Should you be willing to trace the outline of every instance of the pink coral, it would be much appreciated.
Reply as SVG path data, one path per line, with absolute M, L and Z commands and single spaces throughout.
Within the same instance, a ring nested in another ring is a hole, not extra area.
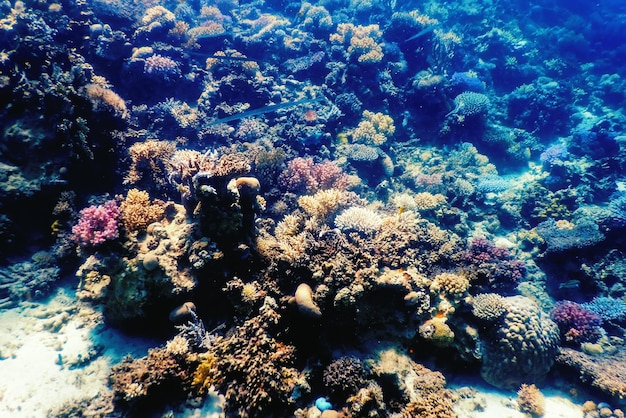
M 94 247 L 102 244 L 107 241 L 115 239 L 119 237 L 118 222 L 121 213 L 115 200 L 110 200 L 101 205 L 93 205 L 83 209 L 80 212 L 80 218 L 77 224 L 72 227 L 72 239 L 84 247 Z
M 288 168 L 283 171 L 279 177 L 279 182 L 281 186 L 290 191 L 304 191 L 308 193 L 314 193 L 319 190 L 334 188 L 342 190 L 347 189 L 350 183 L 346 174 L 335 163 L 328 161 L 321 163 L 314 163 L 312 158 L 306 158 L 298 157 L 288 162 Z

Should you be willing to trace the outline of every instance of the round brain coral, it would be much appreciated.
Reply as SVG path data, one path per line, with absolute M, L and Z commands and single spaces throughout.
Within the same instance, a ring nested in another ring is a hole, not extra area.
M 521 383 L 530 383 L 541 380 L 549 371 L 553 364 L 558 349 L 559 339 L 559 330 L 557 326 L 531 299 L 521 296 L 504 297 L 507 312 L 495 325 L 485 329 L 481 332 L 481 349 L 482 359 L 481 376 L 489 383 L 497 387 L 511 389 L 519 387 Z

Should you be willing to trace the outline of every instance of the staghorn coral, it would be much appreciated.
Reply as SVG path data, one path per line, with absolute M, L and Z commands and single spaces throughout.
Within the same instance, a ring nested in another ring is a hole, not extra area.
M 127 232 L 130 233 L 145 230 L 151 224 L 160 220 L 164 213 L 164 203 L 160 201 L 156 201 L 150 202 L 149 193 L 134 188 L 129 190 L 125 199 L 120 205 L 121 219 Z
M 507 312 L 506 300 L 503 296 L 493 293 L 482 293 L 484 294 L 479 294 L 473 297 L 472 302 L 472 311 L 473 315 L 482 320 L 489 321 L 497 321 L 503 314 Z
M 491 322 L 489 328 L 484 328 L 480 331 L 482 364 L 481 369 L 481 375 L 488 383 L 501 388 L 517 388 L 523 382 L 529 383 L 538 381 L 545 377 L 552 366 L 558 349 L 559 339 L 559 330 L 556 324 L 550 320 L 531 299 L 521 296 L 505 297 L 507 311 L 496 323 Z

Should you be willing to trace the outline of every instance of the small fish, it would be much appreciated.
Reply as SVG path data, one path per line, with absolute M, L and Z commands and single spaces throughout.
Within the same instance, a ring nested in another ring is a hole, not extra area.
M 425 35 L 433 31 L 434 31 L 435 27 L 433 26 L 428 26 L 421 31 L 414 35 L 406 39 L 404 42 L 409 42 Z
M 559 288 L 562 289 L 572 289 L 579 288 L 580 286 L 580 281 L 576 280 L 577 279 L 573 279 L 560 284 L 559 283 Z
M 407 209 L 405 205 L 403 205 L 398 209 L 397 214 L 398 215 L 402 215 Z

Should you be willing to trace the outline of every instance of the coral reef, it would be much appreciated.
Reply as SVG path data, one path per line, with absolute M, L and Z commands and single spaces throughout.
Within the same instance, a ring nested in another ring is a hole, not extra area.
M 455 397 L 442 374 L 420 364 L 444 365 L 445 374 L 478 366 L 486 383 L 518 391 L 521 412 L 542 415 L 537 384 L 549 376 L 554 360 L 586 385 L 622 402 L 621 340 L 626 328 L 626 257 L 623 234 L 626 224 L 625 80 L 620 40 L 623 6 L 592 7 L 586 4 L 517 5 L 465 2 L 411 4 L 393 1 L 307 2 L 133 2 L 110 0 L 48 2 L 22 0 L 0 3 L 0 310 L 39 298 L 75 274 L 77 300 L 101 309 L 105 324 L 160 339 L 143 358 L 126 359 L 112 369 L 111 391 L 93 402 L 109 416 L 177 415 L 184 404 L 215 403 L 221 416 L 390 416 L 453 417 Z M 88 415 L 87 396 L 66 414 Z M 204 322 L 217 328 L 208 334 Z
M 339 401 L 343 401 L 352 396 L 357 394 L 358 391 L 365 386 L 365 371 L 363 365 L 359 359 L 354 357 L 342 357 L 333 361 L 324 369 L 322 378 L 324 386 L 329 392 L 330 398 Z

